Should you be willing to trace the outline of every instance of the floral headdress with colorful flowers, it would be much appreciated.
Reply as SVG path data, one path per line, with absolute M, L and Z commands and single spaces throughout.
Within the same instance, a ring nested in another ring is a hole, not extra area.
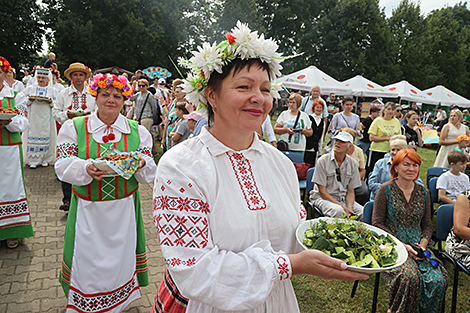
M 98 92 L 98 88 L 105 89 L 109 87 L 114 87 L 114 88 L 122 90 L 122 94 L 126 100 L 130 98 L 132 94 L 133 90 L 131 85 L 126 77 L 122 75 L 117 76 L 112 74 L 106 73 L 108 74 L 98 74 L 93 77 L 93 81 L 88 87 L 89 92 L 92 96 L 96 97 Z
M 269 72 L 271 80 L 271 94 L 273 98 L 280 98 L 279 92 L 280 86 L 273 81 L 281 75 L 280 71 L 283 67 L 279 64 L 285 59 L 281 54 L 276 52 L 278 45 L 271 39 L 265 39 L 263 33 L 259 36 L 257 31 L 252 32 L 247 25 L 238 21 L 236 27 L 229 33 L 224 36 L 228 39 L 218 44 L 203 43 L 203 45 L 198 47 L 198 51 L 192 51 L 193 56 L 188 60 L 181 58 L 178 61 L 181 66 L 192 70 L 187 76 L 182 87 L 188 101 L 195 105 L 203 104 L 207 106 L 207 100 L 204 91 L 214 70 L 221 74 L 223 66 L 237 58 L 243 59 L 259 59 L 263 62 L 269 64 Z
M 10 72 L 12 69 L 12 68 L 8 60 L 7 60 L 3 57 L 0 56 L 0 67 L 2 67 L 5 72 L 6 73 Z

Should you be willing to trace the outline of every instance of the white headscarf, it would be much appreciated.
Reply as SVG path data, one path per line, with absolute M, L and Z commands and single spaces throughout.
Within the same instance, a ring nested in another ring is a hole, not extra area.
M 49 79 L 48 85 L 46 86 L 53 86 L 53 82 L 52 73 L 50 70 L 50 69 L 42 67 L 43 66 L 37 66 L 35 72 L 34 77 L 30 80 L 32 80 L 32 85 L 37 85 L 37 75 L 43 75 L 48 77 Z

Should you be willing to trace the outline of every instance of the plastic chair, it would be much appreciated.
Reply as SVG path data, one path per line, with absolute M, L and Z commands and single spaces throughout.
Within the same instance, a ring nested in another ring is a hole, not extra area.
M 304 161 L 304 159 L 302 153 L 297 152 L 283 151 L 282 152 L 294 163 L 303 163 Z M 304 200 L 306 196 L 306 192 L 307 184 L 306 180 L 299 180 L 299 189 L 302 191 L 304 191 Z
M 450 168 L 436 167 L 430 167 L 427 172 L 427 180 L 426 184 L 429 188 L 429 186 L 431 178 L 435 177 L 439 177 L 442 174 L 450 170 Z
M 297 163 L 303 163 L 304 161 L 304 159 L 302 153 L 296 152 L 286 151 L 282 151 L 292 162 Z
M 464 272 L 470 276 L 470 271 L 450 255 L 443 250 L 443 242 L 445 242 L 450 231 L 453 225 L 453 218 L 454 204 L 446 204 L 440 206 L 437 211 L 436 235 L 438 240 L 439 240 L 438 245 L 439 252 L 441 256 L 453 263 L 454 269 L 454 277 L 452 297 L 451 313 L 455 313 L 456 311 L 457 294 L 458 284 L 458 280 L 459 272 Z
M 438 203 L 438 191 L 436 187 L 437 183 L 438 177 L 434 177 L 429 180 L 428 186 L 429 192 L 430 190 L 431 200 L 432 204 L 437 203 Z
M 365 204 L 363 212 L 363 222 L 367 224 L 372 224 L 372 215 L 373 211 L 374 201 L 369 201 Z M 376 273 L 374 287 L 373 300 L 371 312 L 374 313 L 376 312 L 377 301 L 378 297 L 378 293 L 380 281 L 380 273 Z M 351 293 L 351 297 L 352 299 L 355 295 L 359 281 L 355 281 Z
M 307 196 L 314 187 L 314 183 L 312 181 L 313 176 L 315 168 L 311 168 L 307 170 L 306 185 L 307 183 L 305 193 Z M 310 211 L 310 214 L 307 215 L 313 218 L 316 214 L 312 214 L 314 213 L 313 210 L 320 216 L 324 216 L 324 215 L 320 209 L 316 206 L 313 205 L 313 207 L 309 202 L 307 206 L 307 211 L 311 210 Z M 304 196 L 304 200 L 305 202 L 305 198 Z

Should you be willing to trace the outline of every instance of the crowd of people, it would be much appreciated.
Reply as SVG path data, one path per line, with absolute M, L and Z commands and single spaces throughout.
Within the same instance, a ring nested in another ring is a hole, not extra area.
M 53 165 L 63 191 L 61 210 L 68 212 L 61 269 L 59 279 L 67 299 L 67 312 L 86 311 L 120 312 L 141 296 L 139 287 L 148 285 L 148 271 L 139 184 L 154 183 L 153 215 L 158 237 L 167 268 L 152 306 L 152 312 L 220 312 L 240 310 L 247 312 L 299 312 L 290 278 L 297 274 L 310 274 L 326 279 L 352 280 L 367 279 L 368 275 L 348 270 L 345 263 L 316 250 L 303 250 L 295 241 L 295 230 L 307 217 L 301 200 L 296 169 L 280 150 L 301 153 L 305 163 L 315 167 L 312 190 L 308 201 L 327 217 L 355 216 L 362 221 L 364 203 L 374 201 L 373 224 L 394 235 L 404 244 L 409 256 L 404 265 L 384 273 L 389 296 L 388 312 L 439 312 L 448 282 L 444 266 L 419 257 L 413 245 L 427 251 L 432 231 L 430 193 L 419 177 L 421 159 L 416 150 L 424 145 L 418 122 L 421 111 L 414 104 L 406 113 L 393 102 L 372 101 L 367 119 L 354 114 L 354 100 L 345 96 L 340 103 L 332 93 L 325 102 L 319 86 L 312 86 L 310 95 L 290 94 L 287 109 L 280 114 L 272 127 L 270 115 L 274 98 L 279 96 L 275 80 L 280 74 L 282 58 L 271 41 L 239 23 L 215 49 L 203 46 L 190 58 L 179 63 L 192 71 L 186 79 L 174 79 L 169 86 L 164 78 L 150 78 L 138 69 L 133 76 L 94 73 L 82 63 L 71 63 L 63 74 L 71 83 L 64 87 L 52 53 L 44 66 L 35 66 L 33 76 L 26 71 L 23 81 L 15 81 L 15 72 L 4 57 L 0 57 L 0 94 L 3 109 L 15 112 L 14 117 L 0 120 L 0 159 L 12 166 L 0 168 L 0 175 L 6 178 L 0 182 L 0 240 L 6 240 L 8 248 L 16 248 L 23 238 L 34 236 L 22 174 L 24 163 L 32 169 Z M 470 263 L 470 182 L 465 170 L 470 163 L 466 149 L 470 144 L 470 132 L 458 107 L 452 107 L 448 118 L 439 106 L 437 122 L 441 123 L 440 148 L 434 166 L 451 167 L 437 182 L 440 203 L 455 203 L 454 226 L 447 241 L 446 250 L 468 267 Z M 138 154 L 138 166 L 130 178 L 110 175 L 93 162 L 111 149 Z M 159 144 L 165 152 L 156 166 L 154 159 Z

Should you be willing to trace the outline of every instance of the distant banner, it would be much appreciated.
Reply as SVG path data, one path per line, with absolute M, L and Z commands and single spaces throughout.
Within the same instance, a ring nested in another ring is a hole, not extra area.
M 167 70 L 166 68 L 156 67 L 149 67 L 143 70 L 144 75 L 145 74 L 150 78 L 152 79 L 157 78 L 162 78 L 166 79 L 172 76 L 172 73 Z
M 439 137 L 436 130 L 422 129 L 421 128 L 422 133 L 422 137 L 424 145 L 425 144 L 438 144 L 439 142 Z

